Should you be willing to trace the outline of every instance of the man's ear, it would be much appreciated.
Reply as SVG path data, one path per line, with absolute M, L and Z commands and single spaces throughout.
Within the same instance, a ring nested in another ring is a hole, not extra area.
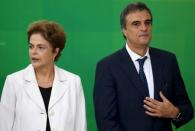
M 126 29 L 123 28 L 122 31 L 124 36 L 126 37 L 126 33 L 127 33 Z

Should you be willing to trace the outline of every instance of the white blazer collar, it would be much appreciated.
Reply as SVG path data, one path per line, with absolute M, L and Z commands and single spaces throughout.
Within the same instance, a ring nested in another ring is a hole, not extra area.
M 39 89 L 38 84 L 36 80 L 35 72 L 33 66 L 31 64 L 26 68 L 24 70 L 24 77 L 23 75 L 25 82 L 25 89 L 27 93 L 30 97 L 41 109 L 45 110 L 45 108 L 43 100 Z M 49 105 L 49 109 L 53 106 L 54 106 L 57 101 L 63 96 L 65 92 L 68 88 L 67 82 L 68 78 L 68 76 L 66 72 L 62 69 L 58 68 L 60 67 L 55 66 L 55 75 L 52 87 L 52 90 Z
M 68 76 L 66 72 L 62 69 L 56 66 L 55 67 L 55 75 L 53 83 L 51 95 L 49 103 L 49 111 L 58 101 L 59 100 L 60 100 L 68 88 L 69 87 L 68 84 Z
M 30 65 L 26 67 L 24 71 L 25 71 L 24 74 L 24 80 L 31 82 L 37 82 L 36 79 L 35 72 L 33 67 L 31 63 Z M 55 80 L 58 81 L 62 81 L 60 82 L 65 81 L 67 80 L 67 78 L 66 74 L 65 74 L 60 71 L 64 71 L 63 70 L 56 66 L 54 66 L 54 67 L 55 72 L 54 70 L 55 74 L 54 82 Z

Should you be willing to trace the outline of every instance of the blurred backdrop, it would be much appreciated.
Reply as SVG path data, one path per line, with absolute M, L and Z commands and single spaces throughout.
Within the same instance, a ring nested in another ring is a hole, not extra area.
M 26 29 L 31 22 L 42 19 L 46 19 L 58 22 L 63 26 L 67 35 L 67 44 L 60 59 L 56 64 L 65 69 L 81 76 L 86 100 L 88 131 L 97 131 L 94 114 L 93 101 L 93 89 L 95 69 L 97 61 L 124 46 L 125 42 L 122 36 L 119 23 L 119 17 L 122 10 L 131 0 L 0 0 L 0 95 L 1 93 L 6 76 L 11 73 L 19 70 L 25 67 L 29 64 L 28 47 Z M 153 14 L 153 39 L 151 43 L 151 46 L 174 52 L 176 54 L 189 96 L 191 98 L 194 108 L 195 106 L 195 84 L 194 75 L 195 59 L 193 58 L 195 55 L 195 41 L 194 37 L 195 31 L 195 0 L 141 0 L 149 6 Z M 176 131 L 191 131 L 195 130 L 195 119 L 189 123 Z

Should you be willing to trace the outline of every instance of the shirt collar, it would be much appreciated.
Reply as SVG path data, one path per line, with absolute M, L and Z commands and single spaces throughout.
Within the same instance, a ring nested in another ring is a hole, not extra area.
M 144 57 L 147 56 L 147 58 L 150 58 L 149 51 L 149 47 L 147 50 L 146 54 L 143 56 L 141 56 L 132 51 L 128 46 L 126 42 L 126 49 L 132 60 L 132 61 L 136 62 L 134 61 L 138 61 L 136 60 Z

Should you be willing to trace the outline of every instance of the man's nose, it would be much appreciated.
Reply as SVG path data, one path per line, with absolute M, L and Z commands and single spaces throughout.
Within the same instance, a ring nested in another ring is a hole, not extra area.
M 142 31 L 146 31 L 147 29 L 147 25 L 143 23 L 144 24 L 141 24 L 140 28 Z

